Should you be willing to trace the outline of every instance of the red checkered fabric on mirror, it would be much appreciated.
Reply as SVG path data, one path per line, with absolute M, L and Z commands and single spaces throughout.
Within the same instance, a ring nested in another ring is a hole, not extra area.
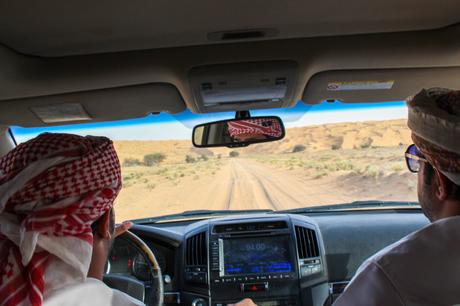
M 228 126 L 229 136 L 234 137 L 240 135 L 248 135 L 253 134 L 269 136 L 274 137 L 281 137 L 281 127 L 278 121 L 274 119 L 248 119 L 244 120 L 233 121 L 227 122 Z

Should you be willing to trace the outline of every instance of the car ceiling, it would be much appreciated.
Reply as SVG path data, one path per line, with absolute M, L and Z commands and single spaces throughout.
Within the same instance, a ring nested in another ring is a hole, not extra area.
M 404 98 L 419 87 L 459 84 L 460 78 L 460 24 L 460 1 L 367 1 L 361 0 L 339 1 L 197 1 L 180 3 L 169 1 L 72 1 L 12 2 L 0 1 L 0 114 L 0 125 L 16 124 L 28 126 L 44 125 L 40 120 L 31 120 L 30 107 L 47 103 L 47 96 L 56 103 L 80 102 L 88 111 L 89 103 L 100 103 L 91 116 L 97 121 L 112 120 L 145 116 L 149 112 L 165 111 L 175 113 L 187 107 L 194 112 L 201 112 L 192 94 L 188 73 L 193 67 L 220 64 L 288 60 L 298 63 L 298 77 L 293 98 L 281 107 L 289 107 L 302 97 L 306 103 L 317 103 L 324 99 L 341 98 L 320 90 L 329 81 L 344 80 L 347 71 L 361 80 L 378 79 L 380 71 L 385 79 L 412 78 L 412 81 L 396 88 L 392 94 L 379 95 L 379 91 L 356 93 L 352 102 L 359 101 L 360 97 L 373 101 Z M 270 37 L 241 40 L 222 41 L 210 40 L 214 32 L 261 29 Z M 132 97 L 131 101 L 114 100 L 121 92 Z M 426 80 L 430 73 L 433 68 L 433 78 Z
M 156 1 L 147 0 L 125 1 L 54 1 L 44 0 L 42 1 L 2 1 L 0 7 L 1 16 L 0 39 L 2 43 L 23 54 L 42 56 L 60 56 L 124 51 L 133 50 L 209 44 L 217 42 L 208 39 L 208 34 L 213 32 L 259 28 L 276 30 L 273 38 L 281 39 L 300 37 L 311 37 L 421 30 L 441 28 L 458 22 L 460 18 L 458 14 L 459 4 L 457 0 L 387 0 L 383 1 L 353 0 L 344 1 L 330 0 L 315 1 L 295 0 L 276 1 L 270 0 L 241 0 L 223 1 L 201 0 L 179 2 L 166 0 Z

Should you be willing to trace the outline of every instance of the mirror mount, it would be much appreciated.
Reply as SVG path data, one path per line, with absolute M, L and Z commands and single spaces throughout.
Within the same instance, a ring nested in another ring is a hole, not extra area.
M 247 111 L 237 111 L 235 115 L 235 119 L 247 119 L 251 118 L 250 112 L 246 110 Z

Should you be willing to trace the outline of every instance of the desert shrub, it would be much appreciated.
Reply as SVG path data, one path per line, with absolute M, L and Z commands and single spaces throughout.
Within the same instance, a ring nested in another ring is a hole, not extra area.
M 144 160 L 143 161 L 145 166 L 152 166 L 156 165 L 160 163 L 166 159 L 166 155 L 162 153 L 158 153 L 158 152 L 156 153 L 148 154 L 144 156 Z
M 359 171 L 360 173 L 361 174 L 368 177 L 378 178 L 378 177 L 383 175 L 384 174 L 382 170 L 381 170 L 376 166 L 373 165 L 369 165 Z
M 141 173 L 130 173 L 122 176 L 123 185 L 125 186 L 127 182 L 136 182 L 143 177 L 143 174 Z
M 222 155 L 223 154 L 218 154 L 217 157 L 217 159 L 221 159 Z
M 337 150 L 341 149 L 341 144 L 333 144 L 331 147 L 332 150 Z
M 126 167 L 137 166 L 142 165 L 142 163 L 139 159 L 133 158 L 125 158 L 123 162 L 123 166 Z
M 329 174 L 325 171 L 319 171 L 321 172 L 317 172 L 313 177 L 313 179 L 319 179 L 328 175 Z
M 306 146 L 301 144 L 298 144 L 294 146 L 292 150 L 293 153 L 305 151 L 306 150 Z
M 185 163 L 195 163 L 196 161 L 196 160 L 193 156 L 189 155 L 186 155 L 185 161 L 187 162 Z
M 214 152 L 206 148 L 200 148 L 192 147 L 190 150 L 191 152 L 201 156 L 204 155 L 208 157 L 210 157 L 214 155 Z
M 201 155 L 200 158 L 201 160 L 206 161 L 208 160 L 208 157 L 205 155 Z
M 340 160 L 336 162 L 335 163 L 335 164 L 337 171 L 341 170 L 350 171 L 348 170 L 352 170 L 356 167 L 355 166 L 351 161 L 344 160 Z
M 166 167 L 162 168 L 161 168 L 154 173 L 157 175 L 166 175 L 168 171 L 168 168 Z
M 397 172 L 399 172 L 405 170 L 405 167 L 401 164 L 396 164 L 392 166 L 391 170 Z
M 367 138 L 361 143 L 360 147 L 363 149 L 368 148 L 370 147 L 372 143 L 372 139 L 371 138 Z
M 235 157 L 238 157 L 239 156 L 239 152 L 235 151 L 230 151 L 229 153 L 229 157 L 233 157 L 231 158 Z

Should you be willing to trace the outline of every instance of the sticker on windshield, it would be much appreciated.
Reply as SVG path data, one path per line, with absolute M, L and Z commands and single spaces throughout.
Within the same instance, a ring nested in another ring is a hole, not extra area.
M 361 81 L 339 82 L 329 82 L 327 86 L 327 91 L 342 91 L 365 90 L 388 90 L 392 88 L 395 80 L 389 80 L 387 81 Z

